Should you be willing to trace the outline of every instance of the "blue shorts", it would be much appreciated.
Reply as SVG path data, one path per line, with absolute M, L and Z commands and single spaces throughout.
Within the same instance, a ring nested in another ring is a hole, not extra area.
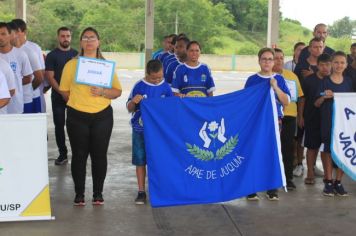
M 33 113 L 33 102 L 29 102 L 31 103 L 25 103 L 24 105 L 24 109 L 23 113 L 26 114 Z
M 41 103 L 41 97 L 35 97 L 37 98 L 33 98 L 33 113 L 41 113 L 42 108 Z
M 132 164 L 136 166 L 145 166 L 146 164 L 146 155 L 144 139 L 144 133 L 142 132 L 137 132 L 133 130 L 132 131 Z

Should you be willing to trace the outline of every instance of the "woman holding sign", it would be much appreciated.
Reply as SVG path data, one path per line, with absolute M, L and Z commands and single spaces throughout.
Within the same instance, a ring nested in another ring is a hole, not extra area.
M 72 160 L 71 169 L 74 182 L 76 195 L 74 201 L 74 205 L 81 206 L 85 206 L 85 200 L 84 196 L 85 188 L 86 166 L 88 155 L 90 154 L 92 166 L 93 190 L 93 205 L 104 205 L 104 200 L 102 194 L 107 168 L 107 152 L 110 138 L 113 126 L 113 112 L 110 104 L 112 99 L 119 97 L 122 91 L 117 75 L 114 73 L 115 63 L 105 60 L 102 55 L 99 48 L 100 44 L 100 40 L 98 32 L 93 28 L 89 27 L 84 30 L 80 37 L 81 53 L 80 51 L 79 56 L 69 61 L 64 67 L 61 79 L 60 88 L 67 103 L 67 118 L 66 125 L 72 151 Z

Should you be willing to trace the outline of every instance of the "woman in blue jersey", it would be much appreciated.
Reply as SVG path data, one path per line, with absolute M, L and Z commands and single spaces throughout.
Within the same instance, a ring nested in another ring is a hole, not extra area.
M 249 77 L 246 82 L 245 87 L 246 88 L 256 85 L 265 81 L 269 80 L 271 86 L 275 92 L 278 115 L 280 126 L 281 124 L 281 120 L 283 117 L 283 106 L 288 105 L 290 101 L 290 92 L 283 77 L 281 75 L 277 74 L 272 71 L 274 64 L 274 57 L 275 53 L 273 49 L 269 48 L 263 48 L 259 51 L 258 56 L 259 64 L 261 69 L 259 72 Z M 266 196 L 270 200 L 279 200 L 277 190 L 268 190 Z M 258 195 L 255 193 L 247 196 L 247 200 L 257 200 L 259 199 Z
M 183 64 L 178 66 L 173 76 L 172 86 L 172 90 L 176 96 L 198 97 L 202 97 L 213 96 L 213 92 L 215 89 L 215 85 L 209 67 L 205 64 L 199 62 L 199 60 L 201 49 L 200 44 L 196 41 L 191 41 L 187 46 L 187 61 Z
M 290 93 L 285 81 L 282 76 L 273 72 L 272 69 L 274 65 L 274 55 L 275 53 L 273 49 L 269 48 L 262 48 L 258 54 L 259 63 L 261 70 L 257 73 L 249 77 L 246 82 L 245 88 L 247 88 L 260 83 L 267 80 L 266 79 L 270 80 L 271 87 L 275 90 L 276 98 L 279 120 L 283 117 L 283 106 L 289 104 L 290 98 Z

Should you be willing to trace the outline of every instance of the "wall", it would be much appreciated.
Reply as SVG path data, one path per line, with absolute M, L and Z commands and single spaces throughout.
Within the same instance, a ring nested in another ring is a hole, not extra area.
M 229 55 L 223 56 L 207 54 L 202 54 L 200 60 L 200 61 L 205 63 L 209 65 L 212 70 L 233 71 L 258 71 L 259 69 L 257 56 L 245 55 Z M 117 64 L 117 68 L 124 69 L 144 69 L 144 53 L 126 53 L 108 52 L 104 52 L 104 57 L 109 60 L 114 60 Z M 286 57 L 285 61 L 291 60 L 291 57 Z

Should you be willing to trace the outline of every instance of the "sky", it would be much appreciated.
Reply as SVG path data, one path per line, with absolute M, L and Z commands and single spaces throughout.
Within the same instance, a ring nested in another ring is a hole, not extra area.
M 328 25 L 332 25 L 334 21 L 338 20 L 348 15 L 352 20 L 356 20 L 356 0 L 280 0 L 280 10 L 282 13 L 282 17 L 297 20 L 304 26 L 312 30 L 316 24 L 320 23 L 324 23 Z

